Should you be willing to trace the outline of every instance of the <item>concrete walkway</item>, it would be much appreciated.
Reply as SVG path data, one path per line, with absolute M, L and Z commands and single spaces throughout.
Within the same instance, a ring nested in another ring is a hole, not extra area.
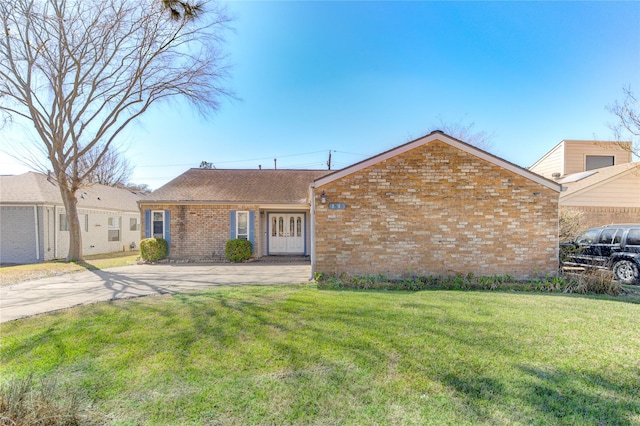
M 102 270 L 82 272 L 0 286 L 0 322 L 5 322 L 42 313 L 68 308 L 76 305 L 149 295 L 175 293 L 191 290 L 201 290 L 222 285 L 308 283 L 311 272 L 310 264 L 278 264 L 250 263 L 248 264 L 174 264 L 136 265 Z

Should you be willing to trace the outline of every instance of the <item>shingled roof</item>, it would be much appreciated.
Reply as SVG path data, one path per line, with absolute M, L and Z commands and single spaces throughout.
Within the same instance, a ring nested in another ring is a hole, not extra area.
M 48 179 L 46 175 L 34 172 L 29 172 L 19 175 L 10 175 L 0 176 L 0 204 L 25 204 L 29 205 L 42 204 L 63 205 L 62 199 L 58 185 L 54 179 Z M 138 211 L 137 201 L 144 196 L 140 193 L 124 189 L 97 184 L 93 184 L 79 190 L 76 194 L 79 208 L 97 209 L 123 211 Z
M 293 170 L 283 169 L 279 170 L 209 169 L 192 168 L 153 192 L 144 199 L 144 203 L 183 202 L 206 202 L 255 203 L 289 204 L 294 203 L 308 203 L 309 185 L 315 180 L 331 172 L 327 170 Z

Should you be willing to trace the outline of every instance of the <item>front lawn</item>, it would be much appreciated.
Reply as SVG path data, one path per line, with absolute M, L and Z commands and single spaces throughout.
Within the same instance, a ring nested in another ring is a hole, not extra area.
M 88 270 L 98 270 L 135 264 L 139 258 L 139 251 L 129 251 L 127 252 L 118 252 L 96 255 L 86 256 L 84 262 L 69 262 L 58 260 L 40 263 L 18 265 L 2 266 L 0 269 L 0 285 L 36 279 Z
M 320 291 L 314 286 L 251 286 L 217 288 L 206 292 L 161 296 L 98 304 L 1 324 L 0 377 L 2 382 L 34 374 L 35 378 L 56 376 L 59 386 L 80 397 L 87 414 L 99 424 L 129 425 L 206 424 L 452 424 L 572 424 L 640 424 L 640 306 L 617 298 L 490 292 L 434 291 L 414 292 Z

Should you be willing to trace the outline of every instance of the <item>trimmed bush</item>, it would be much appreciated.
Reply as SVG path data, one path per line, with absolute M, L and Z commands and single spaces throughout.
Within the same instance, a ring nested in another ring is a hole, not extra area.
M 140 255 L 143 260 L 152 262 L 160 260 L 166 258 L 168 254 L 168 245 L 167 241 L 161 238 L 148 238 L 140 241 Z
M 228 259 L 233 262 L 242 262 L 247 260 L 251 257 L 252 253 L 252 245 L 250 241 L 242 239 L 236 239 L 227 241 L 225 248 L 225 254 Z

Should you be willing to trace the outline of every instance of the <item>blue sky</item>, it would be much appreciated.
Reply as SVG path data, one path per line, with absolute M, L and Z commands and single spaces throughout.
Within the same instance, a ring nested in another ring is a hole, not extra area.
M 235 18 L 225 44 L 232 68 L 228 85 L 239 98 L 224 100 L 219 111 L 206 119 L 181 103 L 158 106 L 127 131 L 120 142 L 135 169 L 132 181 L 156 188 L 204 160 L 222 168 L 273 168 L 276 157 L 278 168 L 326 168 L 328 152 L 332 149 L 333 168 L 340 168 L 419 137 L 447 123 L 474 123 L 474 129 L 494 134 L 490 152 L 526 168 L 563 139 L 609 139 L 612 135 L 606 124 L 615 118 L 604 108 L 621 97 L 625 84 L 640 92 L 640 2 L 302 2 L 228 2 L 229 11 Z M 0 157 L 3 173 L 25 172 L 4 156 Z

